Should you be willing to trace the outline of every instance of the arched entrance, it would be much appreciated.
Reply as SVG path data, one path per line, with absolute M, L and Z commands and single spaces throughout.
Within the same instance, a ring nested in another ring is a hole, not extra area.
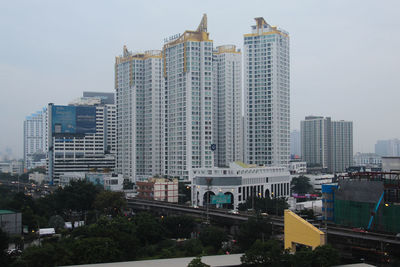
M 233 209 L 234 207 L 234 197 L 232 193 L 231 192 L 227 192 L 223 194 L 226 195 L 230 195 L 230 197 L 231 203 L 223 204 L 223 206 L 222 204 L 223 208 L 228 209 Z
M 265 194 L 265 198 L 270 198 L 270 190 L 268 189 L 266 189 Z
M 214 205 L 212 204 L 211 203 L 211 196 L 214 196 L 215 194 L 215 193 L 211 191 L 208 191 L 204 193 L 203 198 L 203 206 L 206 207 L 208 203 L 209 206 L 215 206 L 215 203 Z

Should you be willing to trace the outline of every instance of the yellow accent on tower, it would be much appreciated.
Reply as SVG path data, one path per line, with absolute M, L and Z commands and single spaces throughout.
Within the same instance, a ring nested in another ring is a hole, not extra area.
M 321 231 L 317 228 L 291 211 L 289 210 L 285 210 L 284 215 L 284 237 L 285 249 L 289 249 L 292 253 L 296 251 L 296 244 L 306 245 L 310 247 L 314 250 L 316 247 L 321 246 L 326 244 L 325 233 Z

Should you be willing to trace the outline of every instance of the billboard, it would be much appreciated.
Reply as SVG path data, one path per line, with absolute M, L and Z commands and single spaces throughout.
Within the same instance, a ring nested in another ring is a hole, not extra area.
M 227 204 L 231 203 L 231 196 L 230 194 L 226 194 L 226 195 L 222 193 L 217 194 L 219 195 L 215 195 L 211 196 L 211 204 Z
M 96 107 L 92 106 L 58 106 L 54 105 L 52 108 L 52 128 L 53 134 L 79 134 L 96 133 Z

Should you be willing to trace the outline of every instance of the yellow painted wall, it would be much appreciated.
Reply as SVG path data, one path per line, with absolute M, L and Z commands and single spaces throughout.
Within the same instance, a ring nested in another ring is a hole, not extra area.
M 285 249 L 289 249 L 295 253 L 296 243 L 312 247 L 313 250 L 318 246 L 325 245 L 325 234 L 317 228 L 289 210 L 285 210 L 284 215 L 284 231 Z

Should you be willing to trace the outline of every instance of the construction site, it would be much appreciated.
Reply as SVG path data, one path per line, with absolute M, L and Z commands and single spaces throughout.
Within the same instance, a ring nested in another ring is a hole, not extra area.
M 337 238 L 331 239 L 329 243 L 333 243 L 337 246 L 347 248 L 349 253 L 353 256 L 358 254 L 362 258 L 379 258 L 378 262 L 385 262 L 389 255 L 398 254 L 399 248 L 397 245 L 388 244 L 383 240 L 387 236 L 397 236 L 400 231 L 400 173 L 396 172 L 358 172 L 351 173 L 338 177 L 337 183 L 323 185 L 322 189 L 323 199 L 323 209 L 324 219 L 337 227 L 341 227 L 349 229 L 355 233 L 381 235 L 382 239 L 377 238 L 377 240 L 373 241 Z

